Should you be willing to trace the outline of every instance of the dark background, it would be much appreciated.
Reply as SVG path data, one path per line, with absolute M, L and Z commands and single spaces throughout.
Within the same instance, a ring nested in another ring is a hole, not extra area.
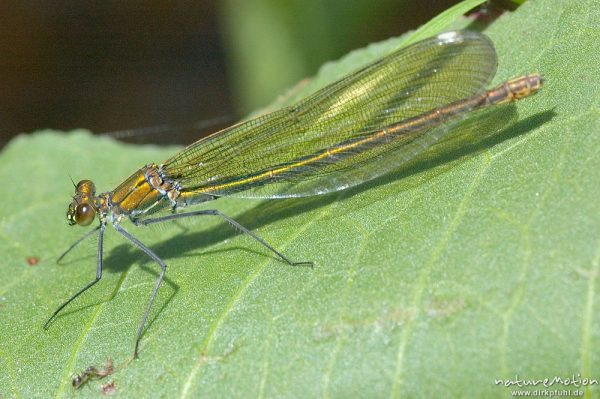
M 100 132 L 159 125 L 185 123 L 222 116 L 237 117 L 266 104 L 303 78 L 313 75 L 324 61 L 338 58 L 350 50 L 414 29 L 458 1 L 454 0 L 327 0 L 236 0 L 206 1 L 195 2 L 131 1 L 122 2 L 62 1 L 3 1 L 0 10 L 0 146 L 16 134 L 47 128 L 68 130 L 81 127 Z

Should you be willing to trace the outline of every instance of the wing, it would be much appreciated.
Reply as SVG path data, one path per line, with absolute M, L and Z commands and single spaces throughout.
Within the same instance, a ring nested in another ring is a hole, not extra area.
M 236 125 L 200 140 L 165 162 L 163 168 L 166 175 L 178 181 L 185 195 L 205 194 L 254 198 L 263 197 L 269 198 L 314 195 L 342 189 L 364 182 L 396 168 L 434 142 L 447 131 L 448 126 L 440 125 L 420 128 L 407 134 L 383 137 L 376 135 L 385 128 L 482 91 L 495 74 L 497 62 L 493 43 L 485 36 L 477 32 L 455 31 L 429 38 L 399 50 L 320 90 L 296 104 Z

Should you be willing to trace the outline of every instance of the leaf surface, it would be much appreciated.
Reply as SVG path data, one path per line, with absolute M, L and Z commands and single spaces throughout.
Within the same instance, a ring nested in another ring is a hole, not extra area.
M 122 397 L 508 397 L 509 389 L 494 382 L 513 378 L 600 377 L 599 273 L 600 269 L 600 9 L 593 1 L 539 0 L 526 3 L 513 13 L 505 14 L 485 30 L 497 46 L 500 66 L 494 83 L 525 73 L 542 72 L 547 82 L 539 94 L 516 104 L 519 120 L 470 149 L 422 162 L 347 192 L 301 200 L 263 201 L 222 199 L 210 204 L 242 223 L 293 259 L 315 261 L 315 269 L 289 267 L 223 223 L 207 217 L 194 222 L 147 229 L 125 226 L 168 262 L 169 268 L 141 343 L 140 360 L 128 363 L 138 326 L 159 269 L 110 229 L 106 236 L 103 280 L 66 309 L 45 332 L 41 326 L 61 302 L 92 279 L 95 272 L 95 241 L 84 242 L 59 266 L 53 261 L 85 231 L 66 224 L 65 211 L 73 189 L 68 178 L 93 178 L 99 190 L 111 190 L 139 166 L 171 156 L 177 149 L 126 145 L 78 131 L 68 133 L 42 132 L 14 139 L 0 154 L 0 180 L 5 182 L 0 216 L 0 338 L 0 393 L 5 397 L 72 397 L 71 376 L 91 365 L 99 367 L 111 356 L 118 370 L 103 381 L 92 381 L 77 395 L 98 397 L 101 385 L 111 380 Z M 310 84 L 293 95 L 301 96 L 412 39 L 406 36 L 354 52 L 339 63 L 328 64 Z M 466 10 L 460 10 L 440 26 L 420 29 L 426 37 L 444 29 Z M 598 397 L 598 386 L 581 388 L 590 397 Z M 36 265 L 27 264 L 30 257 L 40 258 Z

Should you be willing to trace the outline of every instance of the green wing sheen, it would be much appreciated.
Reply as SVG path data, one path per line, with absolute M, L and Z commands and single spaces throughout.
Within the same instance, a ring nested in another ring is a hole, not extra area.
M 497 64 L 493 43 L 484 35 L 476 32 L 456 31 L 429 38 L 399 50 L 320 90 L 296 104 L 233 126 L 196 142 L 164 163 L 165 174 L 179 181 L 184 191 L 215 195 L 254 198 L 270 198 L 315 195 L 342 189 L 359 184 L 393 170 L 429 146 L 448 130 L 448 126 L 433 126 L 403 135 L 377 138 L 373 135 L 387 126 L 481 92 L 494 76 Z M 359 140 L 363 144 L 329 155 L 328 149 L 333 149 Z M 362 140 L 371 136 L 374 140 Z

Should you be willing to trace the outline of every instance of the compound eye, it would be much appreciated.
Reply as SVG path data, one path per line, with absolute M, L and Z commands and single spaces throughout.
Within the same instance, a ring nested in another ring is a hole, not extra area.
M 82 180 L 77 183 L 76 189 L 76 193 L 86 194 L 91 196 L 95 195 L 95 190 L 96 190 L 95 186 L 93 182 L 89 180 Z
M 77 205 L 75 213 L 75 219 L 76 223 L 82 226 L 86 226 L 92 223 L 95 217 L 95 209 L 90 205 L 86 203 L 82 203 Z

